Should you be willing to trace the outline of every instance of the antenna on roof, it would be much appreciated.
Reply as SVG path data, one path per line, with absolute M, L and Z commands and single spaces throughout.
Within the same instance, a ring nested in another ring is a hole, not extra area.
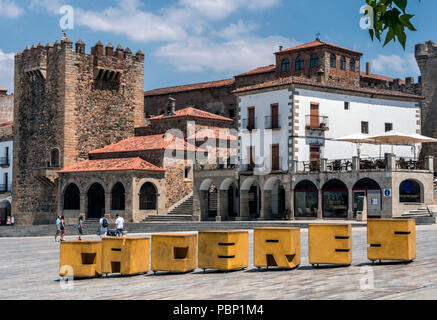
M 318 31 L 316 34 L 316 41 L 320 41 L 320 35 L 321 35 Z

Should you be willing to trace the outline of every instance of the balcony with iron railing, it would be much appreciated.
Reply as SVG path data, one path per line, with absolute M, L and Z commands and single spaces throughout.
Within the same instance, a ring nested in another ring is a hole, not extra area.
M 250 164 L 250 161 L 247 159 L 242 161 L 239 167 L 241 170 L 239 171 L 246 172 L 254 172 L 252 171 L 266 172 L 283 171 L 283 157 L 278 157 L 275 162 L 272 158 L 268 161 L 265 161 L 267 160 L 263 158 L 263 162 L 261 163 L 254 163 Z
M 0 184 L 0 194 L 9 193 L 12 191 L 12 185 L 10 184 Z
M 265 129 L 269 129 L 273 130 L 277 129 L 281 129 L 280 121 L 281 117 L 281 115 L 278 115 L 274 117 L 270 116 L 266 116 L 265 119 Z
M 257 117 L 255 117 L 251 122 L 251 120 L 247 118 L 242 120 L 242 128 L 243 130 L 247 130 L 251 131 L 255 129 L 258 129 L 257 122 Z
M 306 118 L 306 129 L 309 130 L 315 130 L 328 131 L 329 129 L 329 117 L 325 116 L 319 116 L 307 115 Z

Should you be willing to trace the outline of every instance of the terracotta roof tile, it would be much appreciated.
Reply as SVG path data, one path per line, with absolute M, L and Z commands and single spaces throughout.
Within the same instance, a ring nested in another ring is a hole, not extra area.
M 144 92 L 144 96 L 164 95 L 168 94 L 194 90 L 199 90 L 203 89 L 221 87 L 234 85 L 236 79 L 232 78 L 223 80 L 215 81 L 185 85 L 156 89 Z
M 171 135 L 165 135 L 162 134 L 158 135 L 154 135 L 134 137 L 124 140 L 112 145 L 107 146 L 103 148 L 92 151 L 88 154 L 116 153 L 125 152 L 141 151 L 154 150 L 164 150 L 168 148 L 175 150 L 191 151 L 195 151 L 206 152 L 206 151 L 186 142 L 185 140 Z
M 395 82 L 393 81 L 396 79 L 385 76 L 373 74 L 368 75 L 366 72 L 361 72 L 360 74 L 361 78 L 366 78 L 391 82 Z M 405 80 L 401 80 L 400 83 L 401 84 L 405 84 Z
M 318 82 L 314 80 L 300 77 L 287 77 L 265 82 L 260 84 L 240 88 L 234 91 L 234 93 L 238 93 L 273 87 L 281 86 L 285 85 L 298 84 L 325 88 L 329 88 L 343 90 L 360 93 L 374 94 L 379 95 L 395 97 L 415 99 L 420 100 L 425 99 L 421 96 L 415 95 L 393 90 L 387 90 L 375 88 L 357 87 L 350 85 L 338 83 L 326 83 Z
M 237 75 L 237 77 L 246 76 L 250 75 L 266 73 L 275 71 L 276 67 L 275 65 L 270 65 L 268 66 L 260 67 L 247 72 L 239 75 Z
M 304 49 L 317 47 L 321 46 L 325 46 L 348 52 L 362 56 L 363 54 L 360 52 L 352 50 L 339 46 L 335 45 L 325 42 L 319 40 L 315 40 L 315 41 L 300 45 L 277 52 L 278 53 L 285 53 Z
M 231 122 L 235 121 L 229 118 L 218 115 L 205 111 L 197 109 L 192 107 L 187 107 L 189 108 L 178 110 L 174 113 L 176 114 L 165 118 L 186 117 L 205 118 L 215 120 L 219 120 Z M 147 120 L 155 120 L 162 119 L 166 116 L 162 115 L 152 117 Z
M 196 133 L 188 138 L 188 140 L 204 140 L 204 138 L 213 138 L 219 140 L 236 141 L 237 137 L 228 133 L 225 133 L 218 129 L 211 129 L 207 128 L 209 129 L 204 129 L 200 130 Z
M 146 171 L 159 171 L 163 172 L 165 170 L 150 163 L 138 157 L 136 158 L 122 158 L 112 159 L 90 160 L 68 167 L 62 170 L 58 171 L 59 173 L 82 172 L 112 171 L 125 171 L 129 170 Z

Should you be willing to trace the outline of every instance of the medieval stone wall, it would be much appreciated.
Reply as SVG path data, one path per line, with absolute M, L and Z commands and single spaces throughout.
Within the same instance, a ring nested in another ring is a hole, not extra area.
M 437 138 L 437 47 L 431 40 L 425 43 L 416 45 L 415 54 L 421 73 L 422 94 L 425 99 L 422 103 L 421 119 L 422 125 L 422 134 L 429 137 Z M 422 156 L 432 156 L 437 157 L 437 143 L 431 144 L 423 144 L 422 149 Z
M 15 96 L 14 111 L 16 123 L 14 127 L 14 166 L 13 189 L 14 197 L 13 210 L 17 224 L 35 224 L 52 222 L 56 215 L 58 204 L 56 171 L 86 159 L 88 152 L 114 142 L 133 136 L 134 128 L 143 122 L 144 68 L 144 54 L 138 52 L 135 56 L 129 50 L 118 47 L 115 53 L 111 45 L 104 48 L 100 41 L 93 49 L 91 55 L 85 53 L 85 43 L 78 41 L 74 52 L 72 41 L 64 37 L 62 42 L 57 41 L 54 46 L 50 45 L 27 48 L 22 54 L 18 52 L 15 58 Z M 51 151 L 55 149 L 59 150 L 59 166 L 52 168 L 48 164 Z

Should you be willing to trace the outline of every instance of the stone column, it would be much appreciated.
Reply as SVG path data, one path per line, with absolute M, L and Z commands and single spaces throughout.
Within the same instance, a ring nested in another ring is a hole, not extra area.
M 260 190 L 261 201 L 261 205 L 260 216 L 259 220 L 268 220 L 272 215 L 272 191 L 270 190 Z
M 126 192 L 125 195 L 125 216 L 126 221 L 134 222 L 138 222 L 140 221 L 135 221 L 135 219 L 133 211 L 133 194 L 130 192 Z
M 249 191 L 247 190 L 241 190 L 240 193 L 240 213 L 236 220 L 240 221 L 244 221 L 248 220 L 249 216 Z
M 318 203 L 317 218 L 318 220 L 322 220 L 323 218 L 323 200 L 322 193 L 323 195 L 321 188 L 318 192 Z
M 222 191 L 218 191 L 221 192 L 220 201 L 221 201 L 220 210 L 221 208 L 220 214 L 222 222 L 223 221 L 228 219 L 229 212 L 228 211 L 229 207 L 228 194 L 229 190 L 226 190 Z
M 201 221 L 202 214 L 201 211 L 201 205 L 202 201 L 201 200 L 201 195 L 202 197 L 201 191 L 195 190 L 194 189 L 193 198 L 193 220 L 197 221 Z
M 85 221 L 86 220 L 87 206 L 88 205 L 87 200 L 87 193 L 80 193 L 80 215 L 84 217 Z
M 291 220 L 294 220 L 295 218 L 294 198 L 294 194 L 293 190 L 286 189 L 286 201 L 287 205 L 286 208 L 288 208 L 289 212 L 289 216 Z
M 348 206 L 347 219 L 349 220 L 353 220 L 353 189 L 351 188 L 349 189 L 348 190 Z
M 111 217 L 111 196 L 112 194 L 108 192 L 105 192 L 105 217 L 108 219 L 112 218 Z
M 217 192 L 217 210 L 216 221 L 219 222 L 222 220 L 221 213 L 221 193 L 222 191 L 218 189 Z

